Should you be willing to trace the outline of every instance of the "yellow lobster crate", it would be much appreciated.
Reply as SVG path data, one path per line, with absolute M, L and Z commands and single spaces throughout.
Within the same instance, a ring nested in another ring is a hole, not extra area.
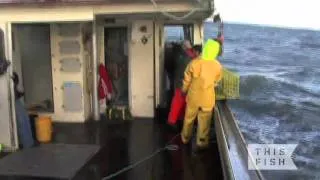
M 217 87 L 215 89 L 216 96 L 216 100 L 237 99 L 241 98 L 240 97 L 239 88 L 240 90 L 240 76 L 236 73 L 230 71 L 224 68 L 223 69 L 223 75 L 222 79 L 219 83 Z

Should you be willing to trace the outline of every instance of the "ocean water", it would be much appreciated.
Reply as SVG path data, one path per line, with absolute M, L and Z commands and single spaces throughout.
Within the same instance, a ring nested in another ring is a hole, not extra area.
M 253 143 L 298 144 L 294 154 L 294 161 L 299 170 L 293 171 L 263 171 L 267 179 L 291 179 L 296 180 L 315 179 L 320 179 L 320 31 L 298 30 L 246 25 L 225 24 L 225 38 L 224 55 L 220 60 L 223 66 L 240 74 L 241 83 L 240 88 L 241 99 L 230 102 L 231 107 L 234 112 L 247 143 Z M 211 23 L 206 23 L 205 28 L 205 39 L 216 36 L 216 27 Z

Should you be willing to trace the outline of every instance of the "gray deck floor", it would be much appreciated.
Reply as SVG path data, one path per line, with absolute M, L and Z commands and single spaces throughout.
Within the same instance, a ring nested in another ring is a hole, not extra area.
M 99 122 L 94 122 L 86 124 L 68 124 L 60 123 L 54 125 L 54 138 L 53 143 L 64 144 L 87 144 L 98 145 L 101 147 L 99 153 L 89 163 L 94 164 L 98 167 L 100 177 L 109 175 L 121 169 L 126 166 L 134 163 L 152 153 L 166 144 L 166 142 L 173 138 L 176 134 L 167 131 L 164 125 L 158 123 L 151 119 L 137 119 L 133 121 L 110 121 L 103 119 Z M 175 151 L 167 151 L 163 152 L 146 162 L 141 164 L 135 168 L 112 179 L 116 180 L 174 180 L 187 179 L 202 180 L 223 179 L 217 145 L 213 142 L 207 151 L 200 153 L 195 153 L 187 151 L 183 148 L 179 137 L 173 140 L 172 144 L 176 144 L 182 147 Z M 76 179 L 92 179 L 92 174 L 88 174 L 88 170 L 82 170 L 79 174 Z M 69 162 L 70 168 L 74 168 L 74 162 Z

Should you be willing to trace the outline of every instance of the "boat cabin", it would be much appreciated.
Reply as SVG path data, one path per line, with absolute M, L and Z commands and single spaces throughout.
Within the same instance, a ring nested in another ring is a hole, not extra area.
M 118 162 L 119 168 L 128 163 L 120 161 L 127 158 L 125 154 L 130 154 L 130 162 L 135 162 L 144 155 L 155 151 L 157 143 L 162 143 L 162 130 L 148 119 L 154 118 L 156 108 L 167 103 L 167 87 L 168 82 L 164 64 L 168 41 L 181 41 L 185 39 L 191 40 L 193 44 L 202 44 L 204 37 L 204 22 L 213 12 L 214 7 L 213 0 L 40 0 L 0 0 L 0 58 L 8 60 L 11 64 L 5 74 L 0 75 L 0 153 L 3 146 L 6 151 L 16 151 L 19 147 L 15 106 L 15 95 L 12 77 L 15 71 L 20 80 L 19 89 L 25 91 L 23 102 L 25 108 L 29 114 L 46 115 L 50 116 L 54 122 L 59 123 L 62 142 L 66 144 L 86 144 L 91 141 L 95 144 L 103 144 L 99 161 L 108 160 L 108 163 L 102 163 L 102 168 L 109 168 L 108 173 L 116 171 L 115 167 Z M 214 125 L 217 141 L 212 143 L 213 147 L 207 156 L 203 158 L 210 162 L 206 167 L 211 177 L 230 179 L 263 179 L 259 171 L 248 171 L 248 153 L 246 149 L 246 144 L 232 112 L 225 101 L 220 101 L 215 110 Z M 131 124 L 101 126 L 88 130 L 80 127 L 81 131 L 77 132 L 77 125 L 94 120 L 98 121 L 106 111 L 106 102 L 99 99 L 99 85 L 100 79 L 106 70 L 111 80 L 114 94 L 112 104 L 128 107 L 132 116 L 137 117 Z M 153 173 L 167 171 L 161 163 L 157 163 L 157 168 L 148 164 L 132 172 L 137 175 L 132 177 L 146 177 L 150 178 Z M 61 169 L 68 169 L 70 161 L 78 164 L 74 157 L 84 157 L 73 150 L 68 151 L 70 155 L 59 157 L 72 157 L 65 163 L 54 164 Z M 2 161 L 3 167 L 7 167 L 9 173 L 21 170 L 14 164 L 14 168 Z M 27 158 L 40 159 L 37 153 L 26 154 Z M 38 168 L 30 159 L 31 164 L 24 167 L 33 172 L 31 167 Z M 184 172 L 191 172 L 188 162 Z M 74 126 L 63 126 L 71 122 Z M 161 162 L 168 155 L 163 154 Z M 31 148 L 36 151 L 40 148 Z M 142 121 L 141 118 L 149 118 Z M 52 158 L 50 152 L 48 158 Z M 13 161 L 17 162 L 12 155 Z
M 112 103 L 128 106 L 133 117 L 153 118 L 155 114 L 155 108 L 166 102 L 166 88 L 167 80 L 164 68 L 164 54 L 166 41 L 170 38 L 170 28 L 176 29 L 178 41 L 188 38 L 195 44 L 202 44 L 203 38 L 203 21 L 210 16 L 213 10 L 213 3 L 208 0 L 129 0 L 99 0 L 39 1 L 35 0 L 21 1 L 1 0 L 0 5 L 0 19 L 1 45 L 0 52 L 11 64 L 6 74 L 0 77 L 0 112 L 2 120 L 0 122 L 0 143 L 7 147 L 14 149 L 18 147 L 14 105 L 15 101 L 13 83 L 11 79 L 13 72 L 17 73 L 20 80 L 19 88 L 25 92 L 23 102 L 28 112 L 40 115 L 49 115 L 54 122 L 73 122 L 82 123 L 92 119 L 99 120 L 100 116 L 105 110 L 105 102 L 99 101 L 98 86 L 100 78 L 99 66 L 104 67 L 109 74 L 115 94 Z

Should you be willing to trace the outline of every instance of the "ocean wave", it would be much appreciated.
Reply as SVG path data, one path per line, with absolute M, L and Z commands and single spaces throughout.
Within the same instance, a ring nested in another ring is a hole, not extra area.
M 300 44 L 300 48 L 304 48 L 319 49 L 320 47 L 320 43 L 316 42 L 301 42 Z
M 293 159 L 294 159 L 295 163 L 297 163 L 297 166 L 302 165 L 305 167 L 308 167 L 308 169 L 320 170 L 320 162 L 314 159 L 306 157 L 306 156 L 295 155 Z M 318 175 L 320 174 L 318 170 Z
M 320 74 L 319 70 L 320 64 L 320 40 L 320 33 L 315 31 L 295 30 L 284 29 L 265 27 L 258 27 L 243 25 L 235 25 L 225 24 L 225 47 L 224 57 L 228 60 L 220 62 L 225 66 L 234 68 L 241 76 L 240 93 L 241 99 L 236 101 L 229 102 L 231 107 L 239 121 L 240 128 L 244 135 L 247 142 L 258 143 L 298 143 L 299 145 L 297 149 L 296 160 L 299 170 L 289 172 L 288 176 L 283 176 L 279 179 L 320 179 L 319 168 L 319 164 L 315 160 L 320 158 L 320 128 L 319 123 L 320 111 Z M 205 38 L 217 33 L 217 28 L 212 23 L 205 26 Z
M 225 38 L 225 42 L 229 43 L 236 42 L 239 40 L 239 39 L 231 37 L 232 36 L 228 36 L 226 37 Z
M 264 50 L 263 48 L 259 47 L 249 47 L 248 50 L 254 52 L 260 52 Z
M 289 119 L 291 123 L 294 122 L 298 122 L 303 118 L 301 114 L 299 114 L 298 108 L 293 104 L 287 102 L 281 101 L 271 101 L 267 99 L 269 98 L 262 99 L 258 98 L 260 99 L 242 99 L 233 104 L 233 107 L 240 109 L 245 112 L 250 114 L 254 117 L 259 119 L 264 119 L 264 121 L 270 121 L 267 119 L 269 119 L 286 120 L 280 123 L 282 123 Z M 295 129 L 295 127 L 291 127 L 289 124 L 285 124 L 288 125 L 287 129 L 290 130 L 302 130 L 303 127 L 301 126 Z
M 240 79 L 240 92 L 244 94 L 242 95 L 251 95 L 255 90 L 266 87 L 269 83 L 267 78 L 265 76 L 257 75 L 250 75 L 248 76 L 241 76 Z
M 253 92 L 263 93 L 260 91 L 268 92 L 273 91 L 273 92 L 277 91 L 289 93 L 301 93 L 299 94 L 305 93 L 306 97 L 308 95 L 312 96 L 316 98 L 320 98 L 316 88 L 312 90 L 312 86 L 307 84 L 303 84 L 298 82 L 294 82 L 287 79 L 281 77 L 277 77 L 273 75 L 269 75 L 269 77 L 259 74 L 261 75 L 251 75 L 241 76 L 240 79 L 241 79 L 240 86 L 240 91 L 244 96 L 252 95 Z M 268 90 L 266 91 L 263 90 Z

